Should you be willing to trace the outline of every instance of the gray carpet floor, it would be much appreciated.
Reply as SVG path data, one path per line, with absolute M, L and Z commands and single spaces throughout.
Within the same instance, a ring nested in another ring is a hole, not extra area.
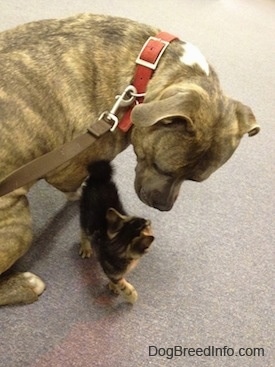
M 42 277 L 47 284 L 47 289 L 36 303 L 26 306 L 5 307 L 0 309 L 0 367 L 97 367 L 230 366 L 274 366 L 274 254 L 275 233 L 274 229 L 275 135 L 274 119 L 275 113 L 275 2 L 270 0 L 174 0 L 134 0 L 130 1 L 114 0 L 45 1 L 41 0 L 1 0 L 0 5 L 0 29 L 4 30 L 21 23 L 44 18 L 63 17 L 85 11 L 123 16 L 157 26 L 197 45 L 219 73 L 222 85 L 227 94 L 251 106 L 262 128 L 261 133 L 253 138 L 245 137 L 237 151 L 228 163 L 203 183 L 184 183 L 178 200 L 171 212 L 161 213 L 142 204 L 135 195 L 133 187 L 135 157 L 131 147 L 115 159 L 116 177 L 126 207 L 130 212 L 152 218 L 156 238 L 152 250 L 129 277 L 139 292 L 139 301 L 132 307 L 109 295 L 105 288 L 106 280 L 94 259 L 82 260 L 78 255 L 79 228 L 77 203 L 67 203 L 62 194 L 41 181 L 30 192 L 35 234 L 34 244 L 30 252 L 16 265 L 17 269 L 31 271 Z M 173 346 L 189 348 L 226 348 L 232 356 L 171 356 Z M 239 348 L 247 348 L 248 354 L 264 350 L 264 356 L 237 356 Z

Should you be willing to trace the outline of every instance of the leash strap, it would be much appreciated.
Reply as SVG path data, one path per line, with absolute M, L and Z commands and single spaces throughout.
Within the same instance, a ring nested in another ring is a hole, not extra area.
M 14 171 L 2 180 L 0 184 L 0 197 L 5 195 L 20 187 L 44 177 L 49 172 L 57 168 L 83 151 L 91 145 L 95 141 L 111 129 L 113 127 L 106 120 L 97 120 L 88 130 L 88 132 L 83 134 L 59 147 L 37 158 Z
M 44 154 L 14 171 L 3 179 L 0 183 L 0 197 L 5 195 L 23 186 L 42 178 L 51 171 L 59 167 L 89 147 L 96 140 L 109 131 L 113 131 L 118 124 L 119 129 L 126 133 L 132 125 L 130 115 L 135 104 L 132 104 L 128 109 L 119 123 L 116 116 L 112 113 L 104 112 L 97 121 L 88 128 L 88 132 L 83 134 L 48 153 Z M 132 85 L 136 88 L 137 92 L 136 103 L 142 103 L 144 98 L 143 94 L 145 94 L 148 83 L 158 65 L 162 55 L 171 41 L 178 38 L 166 32 L 162 32 L 154 37 L 149 37 L 145 43 L 136 61 L 137 65 Z M 120 106 L 115 102 L 114 111 Z M 113 117 L 109 120 L 105 115 Z

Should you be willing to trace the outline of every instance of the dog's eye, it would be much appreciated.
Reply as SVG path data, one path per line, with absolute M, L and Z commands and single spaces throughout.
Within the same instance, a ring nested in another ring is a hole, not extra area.
M 177 126 L 180 127 L 184 127 L 186 124 L 186 119 L 183 119 L 185 118 L 178 116 L 174 116 L 176 117 L 172 117 L 161 120 L 162 123 L 168 127 L 170 127 L 170 126 L 174 128 Z
M 159 173 L 162 174 L 164 174 L 163 170 L 154 162 L 152 165 L 153 169 Z
M 174 173 L 170 172 L 164 170 L 159 166 L 155 163 L 153 163 L 152 166 L 155 171 L 161 175 L 168 176 L 168 177 L 172 177 L 174 175 L 172 174 Z
M 177 125 L 181 127 L 185 125 L 186 124 L 186 120 L 184 118 L 180 117 L 174 117 L 171 122 L 174 126 Z

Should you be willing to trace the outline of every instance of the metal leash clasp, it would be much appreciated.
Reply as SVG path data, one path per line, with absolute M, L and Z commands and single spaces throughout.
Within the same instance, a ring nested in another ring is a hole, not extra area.
M 125 89 L 121 95 L 117 95 L 115 98 L 116 100 L 113 106 L 110 111 L 105 111 L 100 115 L 98 120 L 102 120 L 103 119 L 108 122 L 113 122 L 113 124 L 110 130 L 111 131 L 113 132 L 117 127 L 119 123 L 119 120 L 116 114 L 119 108 L 121 107 L 125 107 L 129 106 L 135 102 L 136 98 L 137 90 L 133 85 L 128 85 Z

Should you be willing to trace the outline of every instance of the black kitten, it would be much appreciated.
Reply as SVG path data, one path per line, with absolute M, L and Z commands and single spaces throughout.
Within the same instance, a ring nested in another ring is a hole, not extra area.
M 83 185 L 83 189 L 80 206 L 81 241 L 80 254 L 83 258 L 91 256 L 93 248 L 105 273 L 110 280 L 109 288 L 116 293 L 123 295 L 128 302 L 134 303 L 137 298 L 137 293 L 134 287 L 124 279 L 125 274 L 131 270 L 136 264 L 140 258 L 148 249 L 154 239 L 152 235 L 150 221 L 142 218 L 127 215 L 120 201 L 116 185 L 112 180 L 113 169 L 108 161 L 102 160 L 88 165 L 89 176 Z

